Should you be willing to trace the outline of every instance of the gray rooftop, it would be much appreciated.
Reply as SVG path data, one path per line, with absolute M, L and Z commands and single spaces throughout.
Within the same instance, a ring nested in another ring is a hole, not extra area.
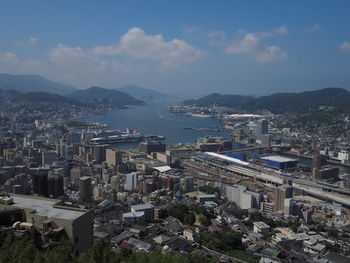
M 74 220 L 78 218 L 86 213 L 85 211 L 79 211 L 53 207 L 59 200 L 51 199 L 53 200 L 47 199 L 31 198 L 30 196 L 26 197 L 22 196 L 11 195 L 14 203 L 13 206 L 25 209 L 31 209 L 35 210 L 37 215 L 45 216 L 48 218 L 56 218 L 70 220 Z
M 151 209 L 155 207 L 152 204 L 146 203 L 144 204 L 135 205 L 131 206 L 131 210 L 134 211 L 138 211 L 142 210 Z
M 286 157 L 276 155 L 274 156 L 270 156 L 260 157 L 261 159 L 266 160 L 274 161 L 282 163 L 287 162 L 295 162 L 299 160 L 295 159 L 294 159 Z
M 144 216 L 144 212 L 142 211 L 137 211 L 135 212 L 128 212 L 123 214 L 123 218 L 131 218 L 140 217 Z

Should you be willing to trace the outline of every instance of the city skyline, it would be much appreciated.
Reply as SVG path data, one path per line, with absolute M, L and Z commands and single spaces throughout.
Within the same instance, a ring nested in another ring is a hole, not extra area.
M 183 1 L 173 3 L 169 1 L 158 1 L 146 2 L 138 1 L 118 2 L 108 1 L 101 5 L 95 1 L 76 1 L 72 3 L 65 0 L 55 4 L 39 1 L 24 4 L 14 1 L 3 3 L 0 13 L 0 26 L 3 36 L 0 45 L 0 72 L 19 74 L 39 74 L 46 78 L 72 85 L 78 88 L 97 86 L 108 88 L 117 88 L 127 84 L 133 84 L 167 93 L 194 96 L 217 92 L 225 94 L 263 95 L 278 92 L 295 92 L 332 87 L 349 88 L 350 79 L 347 70 L 350 65 L 350 51 L 349 20 L 346 11 L 350 5 L 345 1 L 338 1 L 336 5 L 329 1 L 287 2 L 270 1 L 262 2 L 254 1 L 250 3 L 223 1 L 216 3 L 208 1 L 187 3 Z

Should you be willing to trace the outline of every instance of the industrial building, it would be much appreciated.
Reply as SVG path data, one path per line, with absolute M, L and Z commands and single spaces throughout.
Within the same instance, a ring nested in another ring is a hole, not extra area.
M 297 166 L 298 160 L 296 159 L 289 158 L 275 155 L 274 156 L 270 156 L 260 157 L 260 161 L 261 159 L 266 165 L 282 170 L 284 170 L 289 168 L 293 168 Z

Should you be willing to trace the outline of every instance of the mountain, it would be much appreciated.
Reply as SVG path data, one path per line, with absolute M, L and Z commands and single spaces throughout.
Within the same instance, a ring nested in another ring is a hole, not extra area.
M 7 89 L 16 90 L 22 92 L 43 92 L 54 93 L 63 95 L 71 93 L 78 90 L 72 86 L 48 80 L 38 75 L 16 75 L 10 74 L 0 73 L 0 88 L 4 90 L 9 90 Z
M 78 90 L 66 96 L 78 102 L 85 103 L 95 103 L 99 104 L 101 103 L 105 104 L 118 105 L 143 105 L 144 102 L 133 97 L 123 92 L 117 90 L 101 88 L 102 87 L 93 87 L 83 90 Z
M 274 113 L 295 112 L 305 112 L 311 109 L 317 109 L 320 105 L 338 107 L 348 107 L 350 104 L 350 92 L 341 88 L 325 88 L 319 90 L 311 91 L 307 91 L 299 93 L 278 93 L 267 96 L 256 98 L 246 96 L 232 95 L 227 95 L 211 94 L 202 98 L 194 100 L 185 101 L 185 105 L 190 105 L 207 106 L 214 105 L 231 107 L 243 110 L 253 111 L 266 109 Z
M 145 88 L 134 85 L 126 85 L 117 89 L 134 97 L 144 99 L 166 98 L 171 96 L 160 92 L 155 90 Z
M 68 98 L 61 95 L 44 92 L 31 92 L 23 93 L 16 90 L 6 90 L 0 89 L 0 103 L 4 101 L 12 102 L 15 103 L 24 102 L 38 104 L 43 103 L 56 104 L 54 105 L 63 104 L 78 104 L 78 103 Z
M 252 101 L 254 101 L 253 97 L 238 95 L 221 95 L 217 93 L 214 93 L 207 96 L 198 99 L 185 101 L 185 105 L 192 105 L 203 106 L 215 105 L 229 107 L 240 107 L 243 105 Z

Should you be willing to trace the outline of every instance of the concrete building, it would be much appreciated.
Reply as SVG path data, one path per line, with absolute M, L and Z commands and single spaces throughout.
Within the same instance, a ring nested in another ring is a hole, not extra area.
M 217 202 L 218 198 L 215 194 L 201 194 L 203 195 L 198 195 L 197 200 L 200 203 L 209 202 L 207 201 Z
M 132 173 L 126 175 L 126 180 L 125 187 L 124 185 L 125 190 L 130 191 L 135 190 L 137 188 L 138 180 L 138 174 L 136 172 L 132 172 Z
M 80 195 L 82 199 L 84 202 L 88 202 L 92 201 L 92 191 L 91 178 L 88 176 L 84 176 L 80 178 L 79 183 L 79 189 Z
M 316 179 L 325 180 L 333 180 L 338 179 L 339 169 L 340 168 L 330 165 L 325 165 L 327 166 L 322 166 L 319 170 L 317 176 L 318 174 L 318 178 Z
M 145 222 L 145 213 L 142 211 L 138 212 L 133 212 L 123 213 L 123 217 L 122 215 L 123 220 L 129 223 L 130 224 L 139 224 Z
M 96 145 L 98 146 L 94 146 L 93 151 L 94 155 L 93 156 L 94 161 L 98 164 L 100 164 L 106 160 L 106 152 L 108 145 Z
M 284 211 L 285 205 L 285 199 L 292 198 L 293 196 L 293 187 L 289 185 L 283 185 L 279 187 L 278 186 L 275 190 L 274 197 L 274 211 L 276 212 L 280 211 Z
M 268 133 L 268 121 L 264 119 L 261 120 L 257 123 L 255 135 L 258 140 L 260 140 L 262 135 L 264 135 Z
M 34 174 L 32 175 L 33 185 L 33 193 L 38 195 L 48 197 L 48 173 L 44 172 L 40 172 L 36 174 Z
M 227 185 L 225 189 L 225 197 L 226 197 L 228 201 L 233 202 L 239 207 L 242 209 L 259 208 L 261 199 L 262 199 L 262 194 L 259 192 L 255 192 L 247 190 L 247 187 L 243 185 Z
M 259 222 L 254 222 L 253 225 L 253 231 L 257 233 L 263 234 L 269 232 L 270 228 L 270 226 L 265 223 L 261 221 Z
M 197 147 L 203 152 L 219 152 L 228 150 L 232 150 L 232 141 L 230 140 L 226 140 L 221 137 L 203 136 L 204 137 L 199 137 L 197 141 Z
M 48 177 L 48 196 L 52 198 L 56 198 L 60 197 L 64 195 L 63 182 L 63 176 L 58 174 L 49 174 Z
M 11 195 L 13 201 L 11 205 L 0 205 L 0 210 L 8 209 L 8 207 L 13 207 L 23 209 L 25 222 L 31 223 L 41 235 L 43 244 L 43 248 L 51 246 L 58 242 L 64 241 L 67 237 L 69 239 L 77 253 L 85 252 L 92 246 L 93 238 L 92 212 L 78 208 L 66 206 L 64 202 L 56 199 L 40 198 L 31 196 Z
M 131 212 L 143 212 L 144 214 L 144 218 L 146 222 L 152 222 L 154 219 L 154 206 L 151 204 L 147 203 L 145 204 L 135 205 L 131 206 Z
M 109 166 L 116 166 L 122 164 L 122 152 L 114 149 L 107 149 L 106 152 L 106 161 Z
M 147 154 L 151 154 L 153 152 L 158 152 L 165 153 L 166 149 L 166 144 L 160 141 L 148 141 L 144 142 L 140 142 L 139 145 L 139 151 Z
M 58 160 L 57 152 L 55 151 L 44 151 L 46 152 L 42 152 L 42 167 L 50 167 L 54 162 Z
M 284 203 L 284 214 L 288 216 L 293 214 L 293 205 L 294 201 L 293 198 L 285 198 Z

